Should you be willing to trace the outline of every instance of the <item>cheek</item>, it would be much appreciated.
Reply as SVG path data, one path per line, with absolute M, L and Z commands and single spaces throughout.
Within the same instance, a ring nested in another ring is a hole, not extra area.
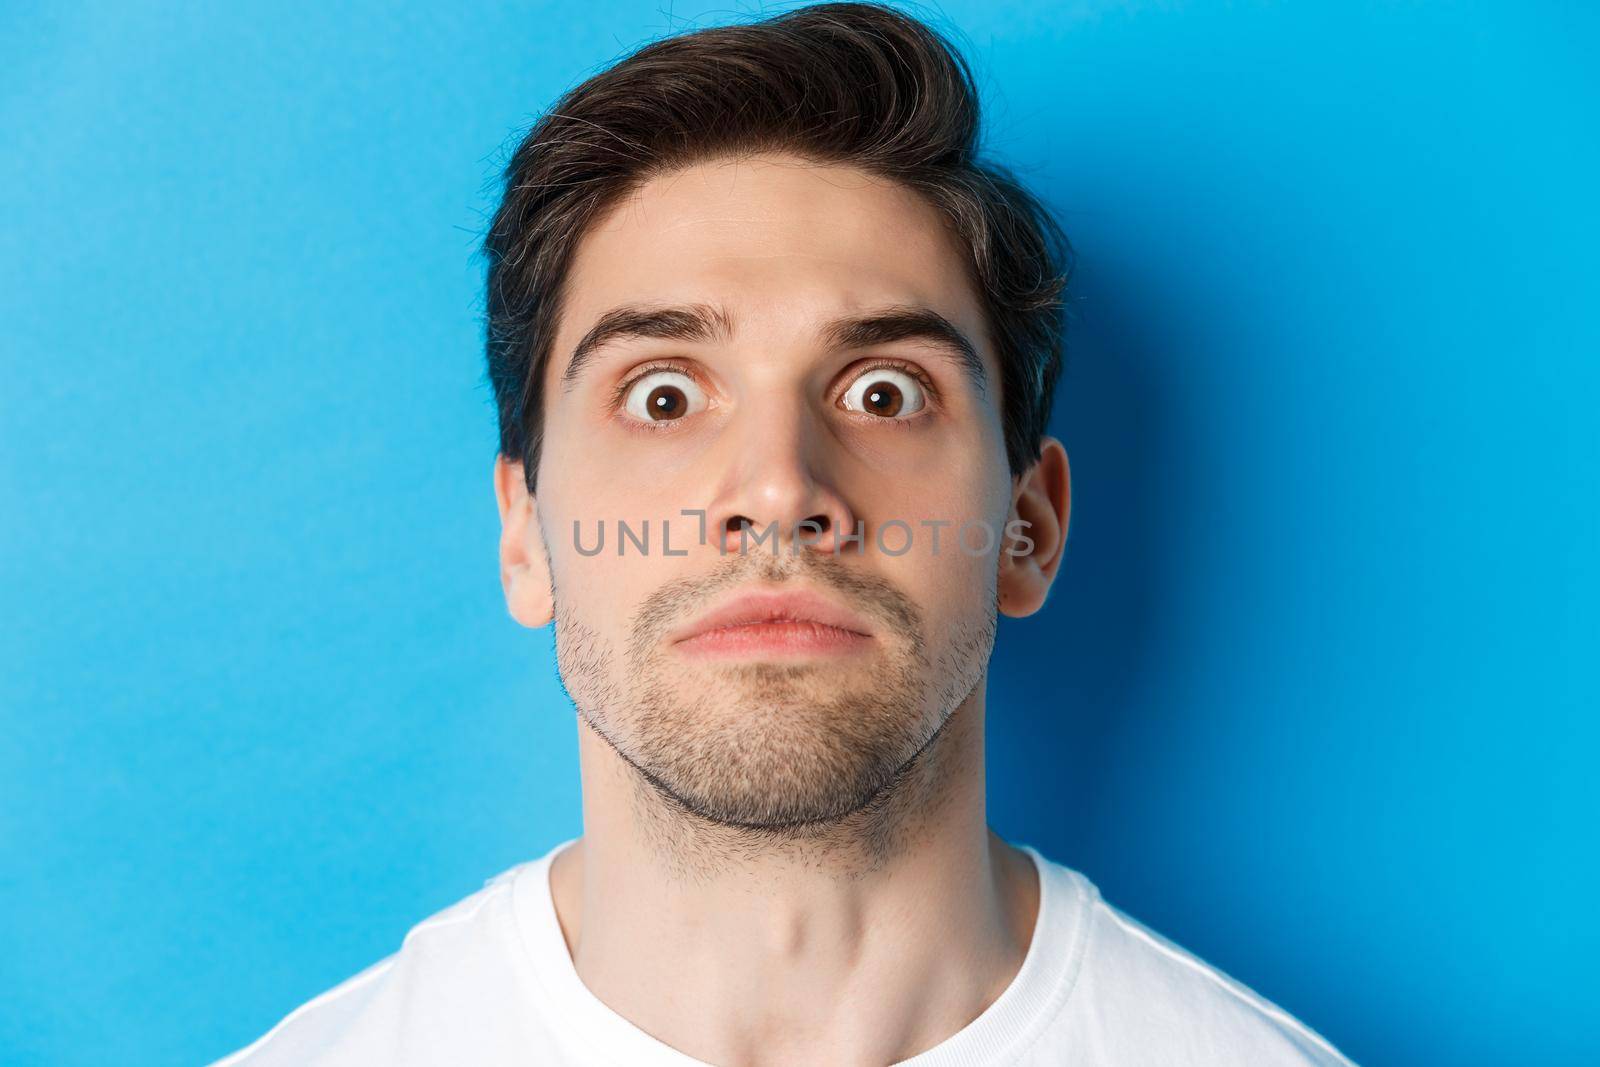
M 891 580 L 922 604 L 931 621 L 974 618 L 992 605 L 1010 500 L 1010 481 L 1002 456 L 997 468 L 985 449 L 974 449 L 965 456 L 953 456 L 935 478 L 886 479 L 858 497 L 870 503 L 857 517 L 866 523 L 868 547 L 875 564 Z M 872 533 L 881 530 L 881 543 Z
M 589 668 L 592 673 L 613 676 L 626 669 L 624 654 L 630 643 L 629 623 L 639 598 L 630 588 L 630 571 L 618 566 L 608 529 L 607 551 L 592 557 L 578 555 L 570 547 L 554 570 L 558 624 L 572 635 L 580 635 L 593 655 Z M 585 547 L 593 547 L 593 532 L 585 532 Z
M 616 505 L 609 491 L 609 482 L 597 471 L 576 469 L 586 459 L 576 451 L 570 457 L 552 449 L 543 465 L 538 502 L 541 532 L 549 559 L 559 614 L 598 632 L 607 632 L 618 592 L 613 586 L 620 580 L 615 568 Z
M 581 525 L 585 546 L 593 548 L 599 524 L 604 520 L 609 550 L 619 522 L 625 522 L 639 535 L 648 520 L 652 538 L 659 537 L 658 528 L 665 517 L 673 520 L 673 526 L 693 524 L 694 519 L 681 517 L 680 508 L 705 506 L 700 494 L 694 491 L 698 477 L 715 466 L 696 468 L 693 439 L 663 437 L 652 439 L 620 429 L 572 424 L 550 426 L 541 457 L 541 480 L 548 474 L 550 491 L 561 494 L 559 503 L 567 549 L 571 551 L 573 520 Z M 675 546 L 680 542 L 674 529 Z
M 1004 533 L 1000 524 L 981 515 L 964 520 L 958 519 L 947 524 L 910 522 L 910 530 L 898 525 L 883 532 L 884 549 L 873 543 L 870 524 L 868 538 L 874 562 L 885 576 L 923 605 L 931 620 L 969 616 L 991 599 L 996 580 L 997 538 Z
M 628 639 L 631 621 L 642 600 L 667 580 L 660 519 L 651 519 L 646 527 L 644 514 L 632 519 L 639 505 L 598 495 L 580 507 L 551 508 L 555 515 L 544 529 L 559 613 L 570 622 L 579 623 L 617 648 Z M 679 552 L 681 543 L 692 545 L 696 526 L 673 523 L 671 549 Z M 624 539 L 620 533 L 619 518 L 631 528 L 634 537 Z M 619 544 L 626 546 L 619 555 Z
M 975 441 L 968 447 L 942 448 L 934 461 L 906 471 L 881 468 L 867 470 L 851 495 L 858 519 L 865 520 L 869 530 L 894 524 L 894 529 L 885 528 L 884 541 L 894 550 L 907 541 L 907 525 L 914 536 L 907 556 L 920 555 L 925 547 L 931 555 L 937 535 L 939 557 L 956 550 L 956 539 L 965 524 L 969 524 L 968 542 L 974 555 L 983 548 L 985 528 L 999 532 L 1009 507 L 1009 482 L 1002 454 L 997 467 L 993 451 Z

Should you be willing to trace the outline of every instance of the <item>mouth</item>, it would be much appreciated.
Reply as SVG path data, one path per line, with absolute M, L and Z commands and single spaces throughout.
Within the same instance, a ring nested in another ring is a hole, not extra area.
M 782 593 L 750 593 L 737 597 L 700 617 L 670 637 L 668 642 L 675 651 L 695 657 L 720 658 L 837 656 L 865 651 L 875 640 L 867 623 L 851 610 L 808 590 Z

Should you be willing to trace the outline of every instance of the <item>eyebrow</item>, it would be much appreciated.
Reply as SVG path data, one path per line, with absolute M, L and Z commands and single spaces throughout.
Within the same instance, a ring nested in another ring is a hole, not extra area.
M 906 340 L 916 340 L 933 345 L 957 363 L 980 395 L 987 394 L 987 374 L 976 347 L 964 333 L 942 315 L 924 307 L 901 305 L 873 311 L 863 315 L 842 317 L 831 322 L 822 330 L 822 337 L 833 347 L 849 350 Z
M 848 350 L 907 340 L 921 341 L 935 346 L 958 365 L 980 394 L 987 394 L 988 375 L 976 347 L 958 327 L 932 309 L 913 305 L 895 305 L 856 315 L 844 316 L 826 323 L 818 333 L 826 346 Z M 570 389 L 599 349 L 614 341 L 642 338 L 664 339 L 705 343 L 730 341 L 734 333 L 732 317 L 722 308 L 705 304 L 679 305 L 623 305 L 605 312 L 578 342 L 561 378 L 564 389 Z
M 732 321 L 722 309 L 703 304 L 675 306 L 624 305 L 605 312 L 578 342 L 562 377 L 563 388 L 569 389 L 598 349 L 614 341 L 639 338 L 651 338 L 698 342 L 726 342 L 733 336 Z

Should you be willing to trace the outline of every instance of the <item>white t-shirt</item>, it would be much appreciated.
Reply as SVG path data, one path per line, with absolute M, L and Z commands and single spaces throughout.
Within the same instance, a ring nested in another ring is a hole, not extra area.
M 549 883 L 550 861 L 576 837 L 487 881 L 484 888 L 411 928 L 398 951 L 299 1007 L 253 1044 L 215 1063 L 216 1067 L 526 1067 L 553 1065 L 624 1067 L 707 1067 L 627 1021 L 588 990 L 575 969 L 557 920 Z M 972 1022 L 938 1045 L 901 1062 L 908 1067 L 978 1067 L 982 1065 L 1151 1065 L 1349 1066 L 1349 1061 L 1295 1018 L 1108 905 L 1087 877 L 1020 844 L 1037 865 L 1041 894 L 1035 930 L 1021 969 L 1000 997 Z

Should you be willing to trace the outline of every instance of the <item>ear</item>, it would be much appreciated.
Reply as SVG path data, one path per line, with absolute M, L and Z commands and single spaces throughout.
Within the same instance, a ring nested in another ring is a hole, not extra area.
M 1000 610 L 1010 617 L 1025 617 L 1041 609 L 1061 563 L 1066 546 L 1070 517 L 1070 470 L 1066 451 L 1060 441 L 1047 435 L 1042 441 L 1040 458 L 1014 482 L 1012 504 L 1001 546 L 998 581 Z
M 494 466 L 493 479 L 502 527 L 499 549 L 501 579 L 509 613 L 516 621 L 529 628 L 543 627 L 553 619 L 553 602 L 550 567 L 534 497 L 528 493 L 523 464 L 497 453 Z

